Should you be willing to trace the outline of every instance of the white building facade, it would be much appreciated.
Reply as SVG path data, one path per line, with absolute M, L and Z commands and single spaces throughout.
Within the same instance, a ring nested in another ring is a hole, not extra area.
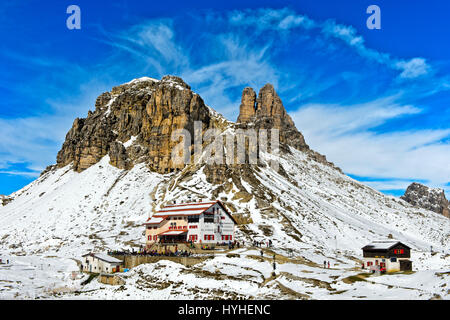
M 123 263 L 121 260 L 115 258 L 103 253 L 89 253 L 82 256 L 82 260 L 81 265 L 83 272 L 100 273 L 109 273 L 118 272 Z
M 145 222 L 146 228 L 146 236 L 147 248 L 156 242 L 180 242 L 207 243 L 228 243 L 235 240 L 235 230 L 236 222 L 223 204 L 218 200 L 213 202 L 205 202 L 174 204 L 166 206 L 157 212 Z

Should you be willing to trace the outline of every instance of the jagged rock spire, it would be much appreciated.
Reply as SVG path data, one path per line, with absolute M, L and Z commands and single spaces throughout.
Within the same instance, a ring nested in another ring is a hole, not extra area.
M 237 122 L 240 126 L 250 124 L 257 129 L 280 129 L 280 142 L 290 145 L 299 150 L 305 150 L 309 149 L 305 142 L 303 135 L 297 129 L 292 119 L 287 113 L 280 98 L 275 90 L 273 85 L 269 83 L 260 88 L 257 99 L 253 89 L 248 87 L 243 90 L 239 116 Z
M 251 88 L 250 87 L 246 87 L 243 91 L 241 101 L 239 117 L 238 116 L 237 122 L 240 123 L 240 122 L 244 123 L 248 122 L 251 118 L 255 116 L 256 106 L 256 95 L 255 91 Z

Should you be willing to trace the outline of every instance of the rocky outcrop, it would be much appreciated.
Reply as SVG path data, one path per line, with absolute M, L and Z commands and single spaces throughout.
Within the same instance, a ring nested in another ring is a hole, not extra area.
M 273 84 L 266 84 L 260 90 L 257 97 L 255 92 L 252 88 L 248 87 L 243 90 L 240 108 L 240 112 L 235 127 L 244 129 L 253 128 L 257 130 L 262 129 L 279 129 L 280 151 L 289 152 L 287 145 L 307 153 L 310 158 L 315 161 L 331 166 L 342 173 L 342 170 L 327 160 L 325 156 L 318 153 L 309 148 L 302 134 L 297 129 L 292 119 L 288 114 L 280 98 L 274 88 Z
M 0 202 L 2 206 L 4 206 L 11 202 L 14 199 L 12 198 L 7 196 L 1 195 L 0 196 Z
M 401 198 L 402 199 L 411 204 L 443 215 L 450 218 L 450 205 L 448 200 L 446 199 L 444 191 L 441 189 L 435 188 L 431 188 L 419 183 L 413 183 L 409 185 L 404 194 Z
M 256 95 L 255 91 L 251 88 L 250 87 L 246 87 L 243 91 L 241 101 L 239 116 L 237 120 L 238 123 L 246 123 L 250 121 L 255 116 L 256 110 Z
M 168 173 L 185 168 L 183 164 L 173 163 L 172 152 L 182 139 L 172 140 L 172 134 L 183 129 L 189 132 L 192 137 L 189 152 L 192 157 L 194 150 L 194 122 L 200 120 L 202 132 L 213 127 L 221 132 L 231 129 L 280 129 L 280 152 L 289 152 L 287 145 L 305 152 L 316 161 L 328 164 L 325 157 L 309 149 L 302 135 L 296 128 L 291 118 L 287 113 L 280 98 L 271 84 L 267 84 L 259 91 L 258 97 L 252 88 L 245 88 L 243 92 L 238 123 L 229 122 L 212 109 L 205 105 L 201 97 L 192 90 L 180 77 L 166 76 L 159 80 L 148 78 L 141 78 L 113 88 L 110 92 L 105 92 L 96 99 L 94 111 L 89 111 L 87 118 L 77 118 L 66 136 L 66 140 L 58 154 L 56 167 L 62 167 L 73 163 L 73 169 L 80 172 L 95 164 L 105 156 L 109 156 L 110 164 L 120 169 L 129 170 L 136 164 L 144 162 L 150 169 L 159 173 Z M 214 165 L 206 167 L 207 179 L 214 183 L 221 183 L 225 177 L 241 170 L 228 165 Z M 250 146 L 247 140 L 246 149 L 258 147 Z M 53 166 L 45 170 L 53 170 Z
M 85 170 L 105 156 L 109 154 L 111 164 L 122 169 L 130 169 L 135 163 L 146 162 L 151 169 L 160 173 L 167 173 L 176 169 L 171 159 L 172 148 L 180 142 L 171 140 L 171 136 L 174 131 L 180 129 L 186 129 L 193 135 L 193 121 L 201 121 L 205 129 L 209 127 L 211 118 L 209 111 L 200 96 L 190 90 L 189 86 L 180 78 L 172 76 L 165 76 L 160 81 L 148 78 L 137 79 L 129 83 L 113 88 L 111 92 L 105 92 L 97 98 L 95 111 L 89 113 L 87 118 L 75 120 L 57 157 L 57 166 L 62 167 L 73 162 L 73 168 L 79 172 Z M 133 142 L 130 146 L 126 142 L 133 138 Z
M 303 136 L 297 129 L 292 119 L 287 113 L 280 99 L 272 84 L 267 84 L 260 89 L 257 99 L 255 93 L 252 88 L 245 88 L 242 95 L 242 99 L 239 116 L 237 120 L 238 126 L 242 128 L 269 129 L 276 129 L 280 130 L 280 143 L 289 145 L 299 150 L 305 151 L 310 149 L 306 143 Z

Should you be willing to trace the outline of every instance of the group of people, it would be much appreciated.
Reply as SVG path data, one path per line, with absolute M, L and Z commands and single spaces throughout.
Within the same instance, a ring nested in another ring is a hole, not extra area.
M 324 268 L 330 268 L 330 261 L 326 262 L 328 261 L 324 261 Z
M 235 242 L 228 241 L 230 242 L 221 242 L 223 243 L 217 242 L 217 244 L 216 245 L 210 244 L 202 244 L 200 245 L 201 249 L 206 250 L 210 250 L 215 249 L 215 246 L 228 246 L 228 249 L 234 249 L 235 247 L 239 248 L 241 247 L 241 243 L 238 241 L 233 241 Z M 194 247 L 196 247 L 192 244 L 191 242 L 191 246 Z M 243 243 L 242 241 L 242 245 L 243 247 Z
M 107 254 L 110 255 L 144 255 L 147 253 L 143 250 L 135 251 L 133 249 L 132 251 L 128 250 L 122 251 L 115 250 L 113 251 L 108 251 Z
M 256 247 L 263 247 L 265 245 L 267 248 L 272 247 L 272 240 L 269 239 L 268 241 L 258 241 L 254 240 L 253 242 L 253 246 Z
M 165 249 L 160 251 L 156 250 L 145 250 L 145 249 L 138 251 L 108 251 L 108 255 L 131 255 L 152 256 L 181 256 L 186 257 L 191 255 L 192 253 L 186 250 L 179 250 L 176 246 L 174 251 L 166 248 L 163 248 Z
M 152 250 L 146 253 L 146 255 L 155 256 L 174 256 L 174 257 L 178 256 L 187 257 L 191 255 L 193 253 L 186 251 L 188 250 L 178 250 L 176 249 L 173 253 L 171 250 L 167 250 L 166 248 L 166 250 L 159 252 L 156 250 Z

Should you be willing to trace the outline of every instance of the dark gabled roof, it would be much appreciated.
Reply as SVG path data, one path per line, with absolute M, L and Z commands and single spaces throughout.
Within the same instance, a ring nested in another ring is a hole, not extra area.
M 370 243 L 362 248 L 362 250 L 388 250 L 400 244 L 410 249 L 410 247 L 401 242 L 397 240 L 393 240 L 390 239 L 386 240 L 377 240 Z

